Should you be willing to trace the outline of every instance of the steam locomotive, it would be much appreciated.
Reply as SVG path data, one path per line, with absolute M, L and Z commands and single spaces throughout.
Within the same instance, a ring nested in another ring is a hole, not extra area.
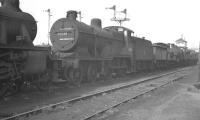
M 49 53 L 50 48 L 38 47 L 37 47 L 33 45 L 33 41 L 36 35 L 37 31 L 37 26 L 36 22 L 33 17 L 29 14 L 12 8 L 16 8 L 13 4 L 9 3 L 13 1 L 8 0 L 4 0 L 2 3 L 2 7 L 0 7 L 0 63 L 0 97 L 9 91 L 18 91 L 22 84 L 36 84 L 39 88 L 41 81 L 40 82 L 38 78 L 43 78 L 47 72 L 47 64 Z
M 9 91 L 18 91 L 22 85 L 34 85 L 40 89 L 47 87 L 49 82 L 58 82 L 62 81 L 78 85 L 85 81 L 94 82 L 98 79 L 112 77 L 113 74 L 118 75 L 124 75 L 128 73 L 140 71 L 150 71 L 156 68 L 165 68 L 169 66 L 173 67 L 179 64 L 191 65 L 196 64 L 197 58 L 196 53 L 192 54 L 188 51 L 187 55 L 191 57 L 186 57 L 186 52 L 180 49 L 176 46 L 172 44 L 167 44 L 159 43 L 153 44 L 148 40 L 134 36 L 134 32 L 127 28 L 119 26 L 111 26 L 102 28 L 102 24 L 100 19 L 95 18 L 91 20 L 91 25 L 88 25 L 82 22 L 76 20 L 77 16 L 77 11 L 67 11 L 67 17 L 59 19 L 52 25 L 50 32 L 50 37 L 52 45 L 52 48 L 46 47 L 38 47 L 33 45 L 33 41 L 36 35 L 37 29 L 36 21 L 34 19 L 30 14 L 20 11 L 10 9 L 3 4 L 0 8 L 0 65 L 0 97 Z
M 114 26 L 107 27 L 103 29 L 101 25 L 101 20 L 96 18 L 91 20 L 91 25 L 87 25 L 83 23 L 76 20 L 77 15 L 77 11 L 68 11 L 66 18 L 62 18 L 56 21 L 52 26 L 50 33 L 50 38 L 53 45 L 53 52 L 56 57 L 57 62 L 54 62 L 55 66 L 61 66 L 60 72 L 53 72 L 56 73 L 61 73 L 57 75 L 57 76 L 70 82 L 80 83 L 84 80 L 89 81 L 94 81 L 98 78 L 102 76 L 109 76 L 111 73 L 124 74 L 127 72 L 132 72 L 145 69 L 149 70 L 153 69 L 153 51 L 151 42 L 142 38 L 138 38 L 133 36 L 134 32 L 129 29 L 124 27 Z

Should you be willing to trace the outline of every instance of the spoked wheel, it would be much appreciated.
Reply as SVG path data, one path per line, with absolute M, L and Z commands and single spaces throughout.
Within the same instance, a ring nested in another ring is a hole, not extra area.
M 12 64 L 7 64 L 6 66 L 6 62 L 4 66 L 0 66 L 0 74 L 1 72 L 0 77 L 1 78 L 0 81 L 1 81 L 0 84 L 0 96 L 5 96 L 14 94 L 18 92 L 20 88 L 20 84 L 19 83 L 21 82 L 18 82 L 22 79 L 20 77 L 16 77 L 15 71 L 14 70 L 11 65 Z
M 90 82 L 95 82 L 97 78 L 97 69 L 95 65 L 90 64 L 88 67 L 87 72 L 87 80 Z
M 68 76 L 71 84 L 73 84 L 77 86 L 81 86 L 80 85 L 82 81 L 82 76 L 80 68 L 70 68 L 69 72 L 69 76 Z
M 3 82 L 0 86 L 0 97 L 7 96 L 14 94 L 18 92 L 20 88 L 19 87 L 21 86 L 19 86 L 15 83 L 11 81 L 8 82 L 4 83 Z
M 10 77 L 9 72 L 9 65 L 11 65 L 5 62 L 0 60 L 0 97 L 2 97 L 8 92 L 9 88 L 9 81 Z
M 7 93 L 9 89 L 9 85 L 6 83 L 2 83 L 0 86 L 0 97 L 4 97 L 3 96 L 7 94 L 5 93 Z

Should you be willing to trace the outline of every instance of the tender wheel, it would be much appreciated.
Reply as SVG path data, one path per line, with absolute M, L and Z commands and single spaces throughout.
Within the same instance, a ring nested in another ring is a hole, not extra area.
M 72 82 L 72 84 L 80 86 L 80 85 L 82 81 L 82 77 L 81 70 L 78 68 L 70 68 L 69 73 L 69 79 L 71 84 Z
M 36 87 L 39 89 L 37 90 L 44 91 L 48 91 L 50 88 L 51 83 L 51 79 L 49 74 L 51 73 L 47 72 L 41 75 L 38 75 L 38 80 L 36 84 Z
M 104 69 L 104 78 L 107 79 L 111 79 L 112 77 L 112 72 L 110 68 L 106 66 Z
M 88 66 L 87 75 L 87 80 L 90 82 L 95 82 L 97 78 L 97 70 L 95 66 L 96 65 L 90 65 Z

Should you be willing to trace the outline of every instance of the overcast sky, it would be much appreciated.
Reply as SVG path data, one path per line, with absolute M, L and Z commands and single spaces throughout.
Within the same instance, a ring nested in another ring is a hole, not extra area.
M 153 42 L 157 42 L 172 43 L 176 40 L 180 38 L 182 34 L 184 38 L 188 41 L 188 47 L 197 47 L 200 40 L 200 1 L 198 0 L 20 0 L 21 9 L 25 12 L 31 13 L 35 18 L 38 23 L 38 31 L 37 36 L 34 42 L 36 44 L 47 43 L 48 19 L 47 13 L 43 11 L 50 8 L 52 12 L 51 25 L 58 19 L 66 16 L 66 12 L 69 10 L 74 10 L 81 11 L 83 17 L 81 21 L 87 23 L 85 24 L 90 24 L 90 20 L 93 18 L 101 18 L 103 27 L 113 25 L 117 25 L 117 23 L 110 21 L 110 18 L 113 17 L 113 11 L 104 9 L 107 7 L 110 7 L 116 5 L 118 11 L 122 10 L 127 7 L 127 15 L 131 20 L 122 25 L 133 30 L 138 37 L 144 37 L 149 40 Z

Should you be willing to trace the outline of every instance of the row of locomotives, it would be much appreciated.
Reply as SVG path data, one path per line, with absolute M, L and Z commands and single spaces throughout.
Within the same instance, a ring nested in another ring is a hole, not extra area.
M 142 38 L 138 38 L 133 36 L 134 32 L 128 28 L 117 26 L 111 26 L 103 28 L 102 29 L 101 20 L 96 18 L 91 20 L 91 25 L 86 25 L 86 24 L 76 20 L 77 15 L 77 11 L 67 11 L 67 18 L 62 18 L 56 21 L 53 25 L 51 29 L 50 36 L 51 41 L 53 45 L 52 51 L 53 55 L 53 72 L 54 80 L 58 81 L 60 77 L 60 79 L 68 82 L 74 84 L 78 84 L 78 85 L 82 82 L 87 81 L 92 82 L 100 78 L 108 78 L 113 75 L 117 75 L 122 76 L 127 73 L 139 71 L 144 70 L 149 70 L 153 68 L 153 51 L 151 42 Z
M 151 41 L 141 38 L 135 37 L 133 31 L 127 28 L 119 26 L 111 26 L 103 28 L 101 20 L 97 18 L 91 19 L 91 26 L 77 20 L 77 12 L 72 10 L 67 12 L 67 17 L 58 19 L 52 26 L 50 32 L 50 36 L 52 47 L 38 47 L 33 45 L 33 42 L 36 36 L 37 30 L 37 23 L 31 14 L 23 12 L 19 7 L 19 0 L 1 0 L 0 15 L 1 19 L 0 20 L 0 96 L 10 93 L 17 92 L 22 86 L 34 86 L 41 90 L 48 89 L 50 82 L 65 82 L 77 85 L 79 85 L 83 82 L 94 82 L 99 79 L 103 78 L 104 79 L 114 76 L 122 76 L 128 73 L 143 71 L 149 71 L 155 68 L 165 68 L 168 66 L 175 66 L 181 63 L 189 65 L 197 63 L 197 54 L 192 52 L 184 52 L 176 46 L 171 44 L 157 43 L 152 45 Z
M 186 48 L 182 49 L 184 48 L 178 46 L 174 44 L 168 43 L 169 44 L 161 43 L 154 43 L 153 45 L 154 63 L 154 67 L 160 69 L 165 68 L 169 68 L 180 67 L 189 66 L 197 64 L 198 59 L 198 55 L 196 51 L 190 50 Z
M 174 44 L 169 43 L 168 46 L 169 44 L 168 55 L 168 63 L 169 67 L 177 67 L 182 66 L 183 60 L 184 59 L 183 50 L 181 48 Z
M 36 47 L 33 45 L 33 41 L 36 35 L 37 31 L 37 26 L 36 22 L 33 17 L 29 14 L 21 11 L 19 7 L 19 0 L 1 0 L 0 15 L 1 19 L 0 20 L 0 97 L 6 94 L 17 92 L 22 86 L 26 85 L 30 85 L 30 83 L 34 83 L 36 85 L 40 88 L 42 81 L 38 82 L 47 74 L 47 62 L 49 49 L 47 48 Z
M 181 57 L 179 64 L 181 64 L 183 66 L 189 66 L 197 64 L 198 57 L 198 53 L 197 55 L 196 51 L 192 50 L 187 47 L 187 41 L 181 37 L 181 38 L 175 41 L 178 46 L 179 44 L 178 48 L 179 46 L 179 50 L 180 48 L 182 52 Z

